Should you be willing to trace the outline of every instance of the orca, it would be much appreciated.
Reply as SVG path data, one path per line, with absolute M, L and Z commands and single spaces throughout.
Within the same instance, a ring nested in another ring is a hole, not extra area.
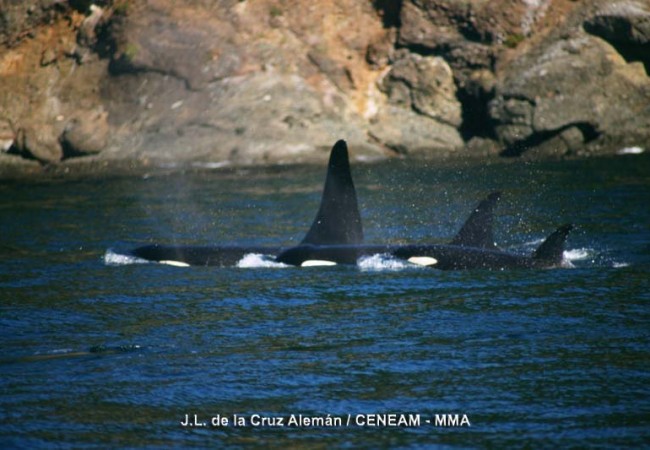
M 248 254 L 262 254 L 279 263 L 303 267 L 319 267 L 339 264 L 354 265 L 360 257 L 384 254 L 418 265 L 445 270 L 532 268 L 550 268 L 562 266 L 564 246 L 572 225 L 563 225 L 552 234 L 530 255 L 523 255 L 507 252 L 498 248 L 494 239 L 494 212 L 502 192 L 493 192 L 478 204 L 453 239 L 447 244 L 373 245 L 364 244 L 363 229 L 354 184 L 352 179 L 346 141 L 340 140 L 334 144 L 330 156 L 320 206 L 309 230 L 299 245 L 291 247 L 241 246 L 173 246 L 156 244 L 139 247 L 131 251 L 131 255 L 146 260 L 179 267 L 196 266 L 210 266 L 233 267 Z
M 410 262 L 414 264 L 430 267 L 442 270 L 470 270 L 474 269 L 497 270 L 513 269 L 552 268 L 564 267 L 563 258 L 564 242 L 573 225 L 565 225 L 560 227 L 546 239 L 542 245 L 530 256 L 522 255 L 503 251 L 461 246 L 448 244 L 421 244 L 396 246 L 392 245 L 359 245 L 355 246 L 345 245 L 318 246 L 310 245 L 297 246 L 283 251 L 275 260 L 285 264 L 303 266 L 305 261 L 329 261 L 339 264 L 354 264 L 362 257 L 383 254 Z
M 311 226 L 300 245 L 357 245 L 363 243 L 363 232 L 356 194 L 350 168 L 347 144 L 344 140 L 339 140 L 332 146 L 320 206 Z M 285 247 L 223 245 L 219 246 L 187 246 L 152 244 L 139 247 L 130 251 L 130 255 L 145 260 L 178 267 L 202 266 L 234 267 L 247 254 L 259 254 L 274 257 L 283 251 Z
M 390 252 L 392 256 L 410 261 L 414 258 L 429 258 L 436 260 L 430 266 L 442 270 L 458 270 L 481 269 L 493 270 L 516 269 L 529 269 L 536 268 L 543 269 L 564 267 L 563 254 L 568 233 L 573 229 L 572 223 L 558 227 L 531 255 L 522 255 L 501 250 L 462 246 L 450 244 L 446 245 L 407 245 L 398 247 Z
M 360 257 L 386 253 L 393 253 L 401 247 L 378 245 L 363 245 L 359 242 L 349 242 L 353 245 L 321 245 L 303 241 L 300 245 L 284 250 L 276 257 L 276 261 L 286 264 L 304 267 L 323 265 L 315 262 L 330 262 L 326 265 L 343 264 L 355 264 Z M 493 214 L 496 205 L 501 196 L 501 192 L 494 192 L 478 204 L 452 241 L 450 245 L 491 249 L 496 249 L 493 234 Z M 421 259 L 416 255 L 412 255 L 404 259 L 413 259 L 414 263 L 422 265 L 433 265 L 429 255 L 419 255 L 426 259 Z
M 178 246 L 154 244 L 139 247 L 130 251 L 130 255 L 142 259 L 149 261 L 177 267 L 198 266 L 234 267 L 247 254 L 275 255 L 282 251 L 282 247 L 248 246 Z
M 339 264 L 354 264 L 362 257 L 383 254 L 407 261 L 413 264 L 444 270 L 462 270 L 477 269 L 498 270 L 522 268 L 555 268 L 564 266 L 563 254 L 567 237 L 574 225 L 569 224 L 559 227 L 530 255 L 522 255 L 501 250 L 496 246 L 493 236 L 493 210 L 502 193 L 496 192 L 491 194 L 477 206 L 455 237 L 447 244 L 376 245 L 320 245 L 304 244 L 284 250 L 276 257 L 276 261 L 285 264 L 304 267 L 308 261 L 326 261 Z

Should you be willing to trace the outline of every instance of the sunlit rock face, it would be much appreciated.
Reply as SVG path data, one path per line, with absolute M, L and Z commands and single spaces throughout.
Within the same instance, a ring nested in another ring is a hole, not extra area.
M 64 1 L 11 2 L 0 0 L 0 165 L 28 160 L 34 166 L 80 161 L 137 161 L 142 164 L 203 162 L 234 165 L 293 163 L 324 161 L 333 141 L 346 138 L 353 158 L 374 159 L 399 154 L 417 157 L 505 155 L 545 156 L 614 153 L 622 147 L 645 145 L 650 129 L 648 60 L 650 3 L 646 0 L 576 2 L 569 0 L 417 0 L 361 2 L 354 0 L 312 2 L 160 0 Z
M 490 103 L 490 118 L 494 121 L 496 134 L 505 147 L 505 153 L 513 155 L 530 153 L 559 155 L 589 153 L 610 153 L 619 148 L 645 140 L 650 119 L 650 82 L 647 66 L 650 50 L 643 26 L 650 22 L 650 8 L 635 2 L 624 2 L 613 5 L 606 3 L 589 11 L 586 20 L 575 14 L 568 18 L 564 28 L 554 32 L 530 47 L 526 52 L 510 63 L 497 84 L 495 97 Z

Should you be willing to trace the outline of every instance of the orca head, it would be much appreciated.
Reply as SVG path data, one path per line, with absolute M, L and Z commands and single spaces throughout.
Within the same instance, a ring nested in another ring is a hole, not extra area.
M 492 250 L 497 248 L 494 238 L 493 228 L 494 218 L 494 212 L 497 203 L 501 196 L 501 192 L 496 191 L 490 194 L 482 201 L 477 206 L 461 228 L 450 244 L 455 245 L 469 247 L 473 247 Z
M 344 140 L 338 140 L 333 147 L 330 156 L 326 178 L 319 209 L 311 227 L 300 244 L 320 245 L 359 244 L 363 243 L 363 233 L 361 219 L 358 207 L 356 193 L 350 170 L 347 145 Z

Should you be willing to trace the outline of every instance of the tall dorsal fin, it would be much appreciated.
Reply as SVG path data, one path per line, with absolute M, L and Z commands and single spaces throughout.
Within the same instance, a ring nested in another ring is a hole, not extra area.
M 466 221 L 458 233 L 450 243 L 454 245 L 491 249 L 497 248 L 494 239 L 493 231 L 494 213 L 496 205 L 501 196 L 501 192 L 493 192 L 476 207 L 470 216 Z
M 531 257 L 535 260 L 544 261 L 545 263 L 558 264 L 562 262 L 566 239 L 569 233 L 574 227 L 572 224 L 567 224 L 560 227 L 548 237 L 546 239 L 535 251 Z
M 358 207 L 356 193 L 350 170 L 346 141 L 340 140 L 335 143 L 332 149 L 328 165 L 328 169 L 319 210 L 310 229 L 304 238 L 302 244 L 324 245 L 343 244 L 361 244 L 363 240 L 363 233 L 361 219 Z

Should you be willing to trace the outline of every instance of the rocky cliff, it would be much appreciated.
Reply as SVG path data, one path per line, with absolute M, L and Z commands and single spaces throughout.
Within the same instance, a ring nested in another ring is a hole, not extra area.
M 579 155 L 615 152 L 626 146 L 646 147 L 650 133 L 650 0 L 592 1 L 550 0 L 333 0 L 313 2 L 282 0 L 68 0 L 0 0 L 0 173 L 85 166 L 185 164 L 234 165 L 307 162 L 325 158 L 333 141 L 345 137 L 357 158 L 377 158 L 398 154 L 425 157 L 502 155 L 506 156 Z

